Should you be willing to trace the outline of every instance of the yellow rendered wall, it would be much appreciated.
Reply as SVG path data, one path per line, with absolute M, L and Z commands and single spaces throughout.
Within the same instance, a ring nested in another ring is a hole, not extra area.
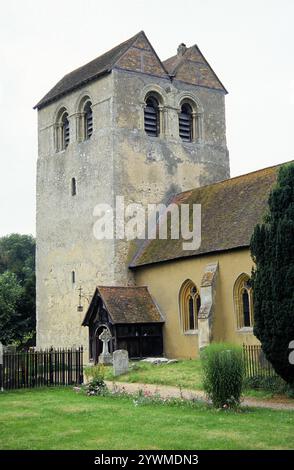
M 198 354 L 198 334 L 184 334 L 181 328 L 179 310 L 179 292 L 184 280 L 191 279 L 200 290 L 201 281 L 206 264 L 218 262 L 219 268 L 216 291 L 216 306 L 213 324 L 213 341 L 224 341 L 239 344 L 258 344 L 258 340 L 250 330 L 237 330 L 233 296 L 233 289 L 235 281 L 241 273 L 246 273 L 250 276 L 253 263 L 248 249 L 240 249 L 213 255 L 194 257 L 136 268 L 135 277 L 137 285 L 147 285 L 151 294 L 158 305 L 165 319 L 164 332 L 164 352 L 167 357 L 176 358 L 196 358 Z

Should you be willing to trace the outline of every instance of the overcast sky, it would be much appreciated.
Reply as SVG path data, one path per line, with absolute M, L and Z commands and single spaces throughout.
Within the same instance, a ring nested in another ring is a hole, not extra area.
M 293 159 L 294 155 L 294 70 L 293 54 L 294 36 L 294 0 L 110 0 L 106 1 L 90 0 L 8 0 L 0 0 L 1 11 L 0 24 L 0 142 L 0 235 L 16 232 L 35 234 L 35 181 L 37 150 L 37 112 L 32 109 L 33 105 L 65 74 L 89 61 L 143 29 L 162 60 L 175 54 L 178 44 L 183 42 L 190 46 L 196 43 L 229 92 L 226 98 L 227 137 L 231 163 L 231 175 L 234 176 Z

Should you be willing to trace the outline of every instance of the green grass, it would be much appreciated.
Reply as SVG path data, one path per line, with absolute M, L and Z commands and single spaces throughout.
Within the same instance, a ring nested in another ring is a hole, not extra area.
M 201 365 L 199 360 L 181 360 L 176 363 L 168 364 L 154 365 L 144 362 L 133 362 L 131 365 L 132 370 L 128 373 L 115 378 L 116 381 L 135 383 L 135 382 L 162 385 L 167 385 L 196 390 L 203 390 L 201 374 Z M 106 370 L 106 380 L 113 380 L 114 378 L 112 374 L 112 367 L 108 367 Z
M 278 449 L 294 449 L 293 427 L 294 423 L 294 411 L 275 411 L 263 409 L 248 409 L 239 413 L 230 411 L 216 411 L 203 404 L 198 404 L 192 407 L 187 403 L 179 405 L 149 404 L 136 406 L 131 398 L 123 397 L 88 397 L 82 393 L 77 393 L 68 388 L 47 389 L 7 392 L 0 394 L 0 449 L 93 449 L 97 450 L 118 449 Z
M 201 372 L 201 363 L 199 359 L 195 360 L 182 360 L 175 363 L 169 364 L 153 365 L 149 363 L 139 361 L 131 363 L 131 371 L 127 374 L 122 375 L 114 378 L 112 372 L 112 367 L 105 367 L 106 374 L 104 379 L 108 380 L 114 380 L 118 382 L 141 383 L 161 385 L 166 385 L 180 387 L 184 389 L 199 390 L 203 390 Z M 272 392 L 264 390 L 246 389 L 243 395 L 254 398 L 266 400 L 271 398 L 276 395 Z

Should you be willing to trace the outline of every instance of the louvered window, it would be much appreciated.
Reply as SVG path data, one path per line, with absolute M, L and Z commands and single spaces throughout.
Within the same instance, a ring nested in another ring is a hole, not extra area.
M 146 105 L 144 111 L 144 125 L 145 131 L 148 135 L 153 136 L 155 137 L 159 135 L 160 130 L 159 123 L 159 112 L 158 101 L 153 97 L 149 97 L 146 101 Z
M 192 110 L 191 106 L 187 103 L 184 103 L 181 108 L 181 112 L 179 115 L 179 134 L 182 140 L 187 142 L 191 142 L 193 137 L 192 132 L 193 127 Z
M 66 149 L 69 144 L 70 138 L 70 128 L 69 124 L 68 115 L 67 113 L 64 113 L 62 117 L 62 148 L 65 149 Z
M 84 110 L 85 116 L 84 114 L 85 132 L 85 139 L 89 139 L 91 136 L 93 132 L 93 117 L 91 105 L 91 102 L 88 101 L 85 106 Z

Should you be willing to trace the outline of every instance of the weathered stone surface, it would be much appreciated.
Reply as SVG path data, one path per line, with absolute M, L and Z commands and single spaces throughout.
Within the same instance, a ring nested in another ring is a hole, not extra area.
M 175 359 L 170 359 L 162 357 L 157 358 L 155 357 L 150 357 L 152 358 L 147 358 L 142 360 L 141 362 L 145 362 L 150 363 L 154 365 L 165 364 L 169 364 L 179 362 Z
M 109 342 L 112 338 L 112 336 L 108 328 L 105 328 L 99 336 L 99 338 L 103 343 L 103 348 L 102 352 L 99 356 L 99 363 L 101 364 L 108 365 L 112 363 L 112 354 L 109 353 L 109 345 L 108 347 Z
M 198 316 L 198 329 L 199 335 L 198 340 L 199 350 L 200 350 L 209 345 L 212 339 L 212 326 L 215 308 L 216 284 L 217 280 L 218 266 L 218 262 L 212 263 L 206 266 L 204 274 L 202 278 L 200 293 L 201 297 L 201 307 Z
M 120 349 L 122 350 L 117 350 L 113 352 L 113 372 L 114 376 L 117 376 L 128 372 L 129 368 L 129 362 L 128 351 L 124 350 Z
M 125 196 L 125 203 L 138 202 L 144 205 L 165 200 L 173 193 L 183 191 L 229 177 L 229 162 L 226 144 L 224 93 L 175 80 L 171 82 L 167 77 L 158 74 L 159 63 L 148 49 L 144 54 L 143 66 L 149 68 L 131 72 L 121 68 L 61 97 L 58 101 L 49 104 L 38 111 L 38 130 L 39 150 L 37 174 L 37 247 L 36 264 L 37 286 L 37 348 L 56 347 L 70 347 L 74 344 L 83 345 L 87 362 L 88 340 L 88 329 L 80 326 L 85 312 L 77 312 L 78 296 L 78 286 L 82 286 L 84 294 L 92 294 L 97 285 L 134 285 L 134 274 L 128 269 L 129 255 L 129 242 L 122 240 L 96 240 L 93 234 L 93 226 L 96 220 L 92 212 L 98 203 L 106 203 L 115 208 L 115 196 L 120 195 Z M 186 97 L 195 100 L 203 110 L 203 134 L 201 140 L 189 143 L 180 140 L 178 126 L 178 113 L 181 101 Z M 149 137 L 144 130 L 144 98 L 149 90 L 155 90 L 161 94 L 163 102 L 163 126 L 161 135 L 157 138 Z M 57 112 L 64 106 L 68 112 L 70 127 L 70 141 L 66 150 L 56 153 L 54 134 Z M 86 95 L 91 99 L 93 114 L 93 133 L 90 139 L 81 142 L 78 137 L 79 105 Z M 76 178 L 76 196 L 71 195 L 71 179 Z M 75 271 L 76 282 L 72 284 L 72 271 Z M 84 299 L 84 309 L 88 302 Z

